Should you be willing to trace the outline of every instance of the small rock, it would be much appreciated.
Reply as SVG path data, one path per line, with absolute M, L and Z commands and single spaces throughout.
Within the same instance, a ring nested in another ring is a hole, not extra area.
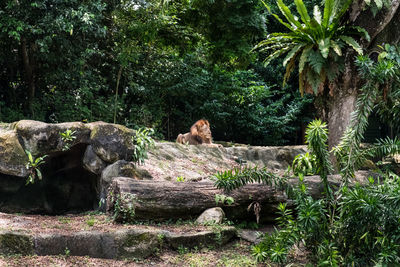
M 197 218 L 196 222 L 200 224 L 214 223 L 218 224 L 222 223 L 223 219 L 225 218 L 225 214 L 221 207 L 215 207 L 206 210 Z

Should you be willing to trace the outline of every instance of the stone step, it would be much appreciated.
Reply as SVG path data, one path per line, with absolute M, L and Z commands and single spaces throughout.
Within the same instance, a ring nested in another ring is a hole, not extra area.
M 62 234 L 58 233 L 43 234 L 39 233 L 32 234 L 28 232 L 4 231 L 0 231 L 0 254 L 5 255 L 39 255 L 39 256 L 52 255 L 87 256 L 97 258 L 115 259 L 134 258 L 140 259 L 145 258 L 163 249 L 177 249 L 182 247 L 187 248 L 218 247 L 224 245 L 238 235 L 234 227 L 218 226 L 213 230 L 209 230 L 197 232 L 185 233 L 174 232 L 166 230 L 157 230 L 144 228 L 119 230 L 102 232 L 98 231 L 84 231 L 73 233 Z

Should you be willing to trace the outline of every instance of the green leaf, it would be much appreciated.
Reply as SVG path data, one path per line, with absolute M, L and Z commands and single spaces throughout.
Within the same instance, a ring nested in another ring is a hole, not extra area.
M 320 51 L 322 56 L 325 58 L 327 58 L 329 54 L 330 46 L 330 38 L 327 38 L 319 40 L 318 45 Z
M 347 28 L 350 28 L 348 29 L 354 30 L 358 33 L 361 34 L 362 37 L 369 42 L 370 41 L 370 37 L 368 32 L 363 28 L 359 26 L 352 26 Z
M 283 62 L 283 66 L 287 66 L 286 65 L 292 58 L 292 57 L 296 56 L 296 55 L 300 49 L 305 45 L 303 44 L 298 44 L 300 45 L 296 45 L 291 51 L 289 51 Z
M 270 14 L 278 20 L 278 22 L 279 22 L 290 30 L 293 31 L 295 31 L 295 28 L 294 28 L 289 24 L 285 22 L 277 15 L 273 13 L 272 13 L 271 9 L 265 2 L 261 0 L 261 1 L 267 9 Z
M 363 55 L 363 51 L 361 47 L 352 37 L 343 35 L 338 37 L 354 49 L 359 55 Z
M 379 11 L 383 6 L 383 1 L 381 0 L 374 0 L 375 3 Z
M 308 14 L 307 9 L 302 0 L 294 0 L 297 10 L 299 13 L 303 22 L 307 25 L 309 25 L 310 20 L 310 16 Z
M 277 3 L 278 7 L 283 15 L 285 16 L 287 20 L 293 27 L 300 28 L 302 27 L 301 23 L 297 20 L 295 18 L 288 7 L 283 3 L 283 0 L 277 0 Z
M 26 153 L 28 157 L 30 163 L 34 163 L 34 162 L 31 152 L 27 150 L 25 150 Z
M 327 28 L 329 24 L 331 24 L 332 19 L 331 19 L 334 7 L 335 1 L 336 0 L 325 0 L 324 10 L 322 26 L 325 28 Z
M 330 40 L 331 44 L 331 46 L 334 51 L 338 56 L 342 56 L 342 52 L 340 47 L 334 40 Z
M 38 169 L 36 169 L 36 172 L 39 180 L 42 180 L 42 174 L 40 170 Z
M 318 5 L 316 5 L 315 4 L 314 9 L 313 15 L 315 20 L 320 24 L 322 24 L 321 12 Z
M 300 57 L 299 64 L 299 73 L 302 73 L 306 62 L 307 62 L 309 53 L 312 47 L 312 45 L 310 45 L 304 48 Z

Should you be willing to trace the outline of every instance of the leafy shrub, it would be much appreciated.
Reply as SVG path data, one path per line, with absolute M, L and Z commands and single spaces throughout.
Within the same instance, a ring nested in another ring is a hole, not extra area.
M 145 128 L 144 129 L 140 129 L 136 130 L 135 136 L 132 139 L 135 145 L 134 147 L 133 156 L 133 161 L 138 163 L 139 165 L 144 163 L 144 161 L 147 157 L 147 150 L 152 147 L 154 146 L 154 141 L 151 136 L 154 132 L 154 129 Z
M 316 160 L 316 156 L 308 152 L 306 153 L 297 155 L 294 159 L 291 168 L 294 174 L 294 175 L 298 176 L 299 174 L 308 175 L 314 175 L 319 173 L 319 172 Z

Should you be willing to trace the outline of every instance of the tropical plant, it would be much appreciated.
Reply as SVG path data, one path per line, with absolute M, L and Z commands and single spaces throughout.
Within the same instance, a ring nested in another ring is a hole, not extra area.
M 41 157 L 34 158 L 29 150 L 25 150 L 25 154 L 26 153 L 28 157 L 28 161 L 26 164 L 26 169 L 28 170 L 29 174 L 28 179 L 27 177 L 26 185 L 34 183 L 36 178 L 40 180 L 42 179 L 42 174 L 39 168 L 39 166 L 46 162 L 43 160 L 48 156 L 46 155 L 45 155 Z
M 135 136 L 132 137 L 133 142 L 134 142 L 133 161 L 139 164 L 139 165 L 144 163 L 144 161 L 147 157 L 147 150 L 153 147 L 155 143 L 151 136 L 154 132 L 154 130 L 150 128 L 142 128 L 144 129 L 140 129 L 136 130 Z
M 400 86 L 400 55 L 398 49 L 390 45 L 386 45 L 384 50 L 379 54 L 377 63 L 365 56 L 359 56 L 356 61 L 359 72 L 365 83 L 360 90 L 361 92 L 356 104 L 357 108 L 352 114 L 350 123 L 343 136 L 340 142 L 333 150 L 337 159 L 338 167 L 343 178 L 343 182 L 346 183 L 353 177 L 356 170 L 364 163 L 366 159 L 376 157 L 383 157 L 388 155 L 392 155 L 400 151 L 399 140 L 396 138 L 392 140 L 388 138 L 377 140 L 377 144 L 364 148 L 361 145 L 365 131 L 368 125 L 368 119 L 371 113 L 376 110 L 378 114 L 384 114 L 390 118 L 395 118 L 389 114 L 399 112 L 393 107 L 393 103 L 399 102 Z M 394 108 L 391 112 L 387 109 L 391 107 Z
M 69 150 L 72 143 L 76 138 L 75 134 L 76 132 L 69 129 L 68 129 L 63 132 L 60 133 L 61 138 L 63 142 L 63 146 L 62 150 L 64 151 Z
M 217 206 L 220 202 L 221 205 L 231 205 L 235 202 L 233 197 L 227 196 L 223 194 L 216 194 L 215 197 L 215 201 Z
M 305 92 L 317 94 L 323 91 L 326 81 L 333 81 L 343 69 L 343 53 L 342 49 L 347 45 L 356 51 L 359 55 L 363 54 L 362 48 L 352 36 L 354 34 L 362 36 L 369 41 L 369 36 L 365 29 L 355 26 L 347 26 L 341 24 L 341 19 L 353 1 L 349 0 L 340 1 L 330 0 L 324 1 L 324 9 L 322 14 L 318 5 L 315 5 L 313 11 L 313 19 L 309 16 L 307 9 L 302 0 L 294 0 L 296 7 L 302 21 L 300 21 L 281 0 L 275 0 L 282 15 L 286 18 L 287 22 L 282 19 L 271 11 L 271 7 L 267 4 L 263 2 L 269 13 L 277 19 L 282 24 L 289 29 L 289 32 L 272 33 L 268 35 L 266 39 L 260 42 L 255 48 L 269 54 L 265 60 L 266 65 L 272 60 L 286 53 L 287 53 L 282 65 L 286 66 L 286 72 L 284 78 L 284 84 L 288 80 L 298 61 L 299 69 L 299 89 L 302 95 Z
M 308 175 L 313 175 L 318 174 L 319 170 L 317 168 L 316 159 L 315 155 L 312 154 L 308 152 L 304 154 L 300 154 L 296 156 L 295 157 L 292 163 L 291 170 L 292 170 L 294 175 L 298 176 L 299 174 Z

